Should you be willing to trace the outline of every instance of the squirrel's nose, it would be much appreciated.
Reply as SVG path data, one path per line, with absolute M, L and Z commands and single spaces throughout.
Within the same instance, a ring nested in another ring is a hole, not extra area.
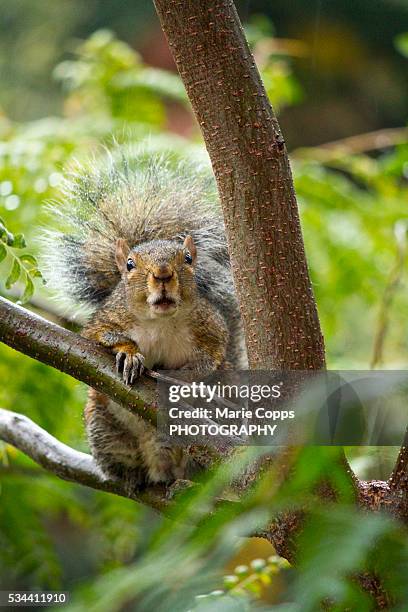
M 153 272 L 153 276 L 155 280 L 165 283 L 165 282 L 169 282 L 172 278 L 173 276 L 173 272 L 169 266 L 167 265 L 160 265 L 162 266 L 157 266 Z

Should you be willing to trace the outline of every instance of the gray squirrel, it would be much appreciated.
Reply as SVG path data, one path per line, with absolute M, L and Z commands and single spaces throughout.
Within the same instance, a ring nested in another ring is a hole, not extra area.
M 45 238 L 46 262 L 51 286 L 75 304 L 85 305 L 93 312 L 81 334 L 111 349 L 115 356 L 117 369 L 127 384 L 133 384 L 146 368 L 181 369 L 204 376 L 218 369 L 246 367 L 246 355 L 240 315 L 234 289 L 223 223 L 213 181 L 186 162 L 176 164 L 162 157 L 153 156 L 147 161 L 112 159 L 72 173 L 65 178 L 62 200 L 51 208 L 61 229 L 48 231 Z M 90 389 L 85 412 L 86 429 L 92 453 L 96 461 L 107 475 L 122 479 L 132 488 L 191 476 L 197 467 L 184 448 L 166 445 L 152 426 L 94 389 Z

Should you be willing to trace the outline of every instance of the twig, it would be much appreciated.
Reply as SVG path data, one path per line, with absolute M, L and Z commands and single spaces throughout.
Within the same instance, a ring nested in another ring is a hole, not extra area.
M 401 221 L 395 225 L 394 233 L 396 240 L 397 249 L 395 262 L 390 274 L 382 296 L 376 330 L 374 338 L 373 351 L 370 368 L 374 369 L 383 362 L 383 356 L 384 344 L 389 324 L 392 302 L 399 287 L 403 276 L 406 253 L 406 239 L 407 227 L 405 222 Z
M 372 152 L 376 150 L 388 148 L 408 142 L 408 128 L 402 127 L 381 130 L 349 137 L 317 146 L 297 149 L 291 152 L 291 159 L 314 159 L 322 162 L 328 161 L 341 155 L 354 155 Z

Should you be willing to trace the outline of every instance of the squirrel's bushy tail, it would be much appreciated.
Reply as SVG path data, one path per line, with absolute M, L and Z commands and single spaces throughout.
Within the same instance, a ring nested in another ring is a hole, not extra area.
M 122 156 L 118 161 L 108 156 L 103 163 L 94 164 L 85 169 L 78 169 L 68 174 L 64 182 L 62 200 L 51 205 L 52 215 L 57 216 L 58 230 L 49 230 L 44 234 L 46 273 L 51 287 L 76 304 L 95 305 L 104 300 L 111 292 L 119 280 L 119 274 L 115 261 L 115 246 L 117 238 L 124 238 L 131 247 L 146 241 L 157 239 L 183 239 L 189 232 L 192 236 L 199 250 L 202 273 L 200 283 L 202 288 L 213 292 L 216 300 L 217 287 L 204 287 L 206 280 L 205 268 L 209 265 L 223 268 L 229 275 L 229 261 L 224 232 L 224 228 L 216 194 L 215 184 L 208 170 L 201 172 L 185 162 L 176 164 L 162 156 L 149 157 L 149 161 L 135 158 L 127 160 Z

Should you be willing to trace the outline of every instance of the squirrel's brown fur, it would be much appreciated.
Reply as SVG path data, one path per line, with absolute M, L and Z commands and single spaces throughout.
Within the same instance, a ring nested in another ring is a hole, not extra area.
M 47 240 L 48 262 L 52 261 L 54 284 L 77 300 L 96 305 L 93 316 L 84 329 L 84 335 L 111 349 L 116 356 L 116 364 L 126 383 L 132 384 L 143 371 L 144 367 L 188 370 L 204 375 L 218 368 L 245 366 L 245 354 L 239 313 L 234 292 L 223 227 L 216 200 L 210 196 L 205 182 L 186 165 L 173 170 L 164 160 L 153 160 L 146 169 L 130 169 L 126 163 L 111 165 L 109 169 L 77 174 L 66 185 L 67 199 L 58 206 L 58 213 L 69 226 L 68 231 L 49 234 Z M 132 488 L 146 482 L 168 481 L 189 476 L 194 467 L 184 450 L 166 445 L 153 427 L 95 390 L 91 390 L 85 412 L 86 425 L 91 448 L 96 460 L 109 475 L 125 479 Z

